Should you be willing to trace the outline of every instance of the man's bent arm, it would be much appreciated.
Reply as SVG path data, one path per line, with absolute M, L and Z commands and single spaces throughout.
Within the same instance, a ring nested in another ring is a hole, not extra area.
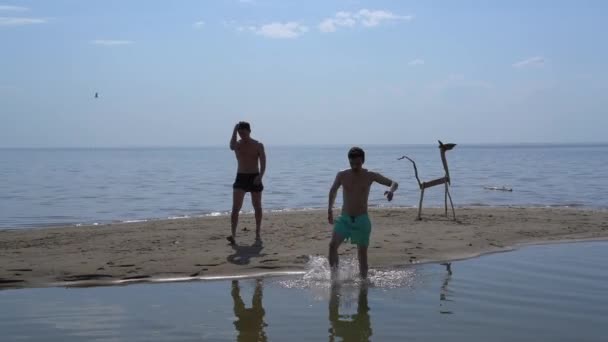
M 340 173 L 338 173 L 330 189 L 329 194 L 328 207 L 328 211 L 332 211 L 335 200 L 337 193 L 338 190 L 341 184 L 340 177 Z
M 393 193 L 397 190 L 398 186 L 398 183 L 393 181 L 390 179 L 378 173 L 373 173 L 373 180 L 378 183 L 390 187 L 388 191 Z

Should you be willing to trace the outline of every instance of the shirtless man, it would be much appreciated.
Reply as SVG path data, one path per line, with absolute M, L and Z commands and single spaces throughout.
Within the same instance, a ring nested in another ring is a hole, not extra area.
M 329 193 L 328 218 L 329 223 L 334 225 L 333 233 L 329 247 L 329 262 L 333 272 L 337 270 L 339 261 L 338 254 L 338 248 L 343 241 L 350 239 L 351 243 L 358 245 L 358 256 L 361 278 L 366 279 L 368 270 L 367 253 L 371 228 L 371 223 L 368 216 L 368 199 L 371 185 L 375 182 L 391 187 L 385 192 L 388 202 L 392 200 L 394 192 L 398 189 L 398 184 L 382 175 L 363 168 L 365 157 L 364 151 L 358 147 L 352 147 L 347 154 L 351 168 L 338 172 Z M 334 221 L 332 210 L 339 187 L 343 186 L 343 203 L 341 215 Z
M 247 192 L 251 193 L 252 204 L 255 212 L 256 228 L 256 242 L 261 242 L 260 232 L 262 217 L 262 204 L 261 206 L 263 188 L 262 179 L 264 175 L 266 167 L 266 157 L 263 144 L 255 140 L 250 137 L 251 129 L 249 123 L 242 121 L 235 125 L 230 144 L 230 149 L 234 151 L 238 164 L 238 168 L 236 177 L 233 187 L 233 202 L 231 218 L 231 235 L 226 238 L 232 245 L 236 245 L 236 231 L 238 223 L 239 213 L 243 203 L 244 197 Z M 237 132 L 241 139 L 237 141 Z

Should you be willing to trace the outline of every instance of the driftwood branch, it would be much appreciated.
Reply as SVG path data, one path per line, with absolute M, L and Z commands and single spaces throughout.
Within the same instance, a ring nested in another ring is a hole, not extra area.
M 428 182 L 424 182 L 422 183 L 422 187 L 426 189 L 434 186 L 446 183 L 449 183 L 447 177 L 442 177 Z
M 423 186 L 421 181 L 420 180 L 418 173 L 417 167 L 415 161 L 410 158 L 404 155 L 404 156 L 401 157 L 397 159 L 399 160 L 406 159 L 410 161 L 413 165 L 415 176 L 419 185 L 419 189 L 423 189 Z

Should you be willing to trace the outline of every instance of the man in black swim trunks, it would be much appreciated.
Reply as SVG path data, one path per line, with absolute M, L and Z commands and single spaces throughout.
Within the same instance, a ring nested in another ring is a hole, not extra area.
M 260 233 L 262 217 L 262 204 L 261 206 L 263 188 L 262 179 L 264 175 L 266 167 L 266 157 L 263 144 L 251 138 L 251 129 L 249 123 L 242 121 L 235 125 L 230 144 L 230 149 L 234 151 L 238 164 L 237 176 L 233 185 L 233 202 L 231 220 L 231 235 L 226 238 L 232 245 L 236 244 L 235 236 L 238 223 L 239 213 L 243 203 L 244 197 L 247 192 L 251 193 L 252 204 L 255 212 L 256 228 L 256 241 L 261 241 L 261 237 Z M 241 139 L 237 141 L 237 132 Z

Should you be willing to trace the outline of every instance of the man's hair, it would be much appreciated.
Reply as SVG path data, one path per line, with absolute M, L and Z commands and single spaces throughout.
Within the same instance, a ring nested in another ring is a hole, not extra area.
M 353 147 L 349 150 L 348 154 L 348 158 L 350 159 L 360 157 L 362 160 L 362 162 L 365 162 L 365 152 L 359 147 Z
M 241 130 L 246 130 L 250 132 L 251 132 L 250 124 L 249 123 L 244 121 L 240 121 L 238 124 L 238 129 Z

